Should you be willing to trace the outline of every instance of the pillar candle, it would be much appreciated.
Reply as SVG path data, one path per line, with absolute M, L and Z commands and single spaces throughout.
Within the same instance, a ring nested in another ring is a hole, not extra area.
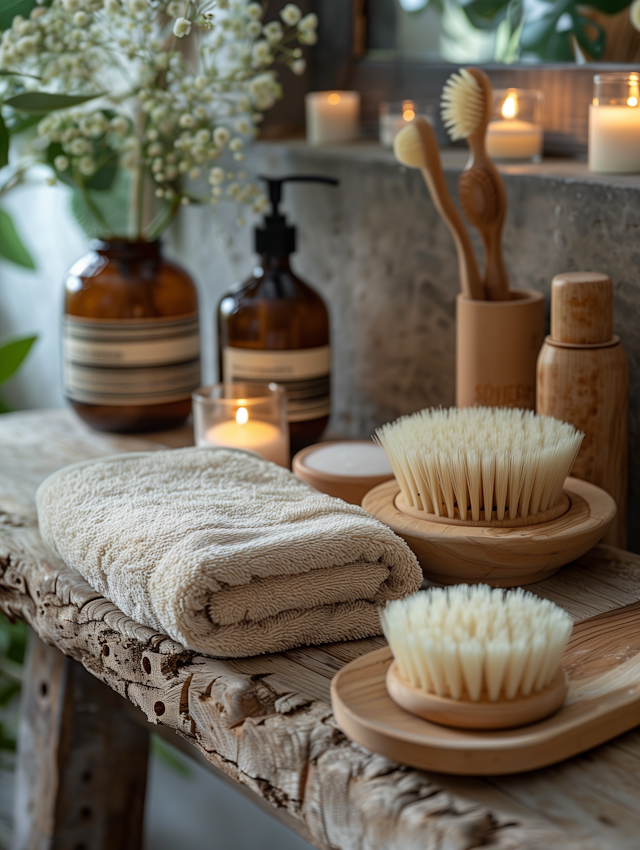
M 308 142 L 313 145 L 317 145 L 329 142 L 349 141 L 357 137 L 358 133 L 360 102 L 360 93 L 349 91 L 326 91 L 308 93 L 305 98 L 307 135 Z
M 589 114 L 589 167 L 591 171 L 605 173 L 640 173 L 640 105 L 601 105 L 591 104 Z

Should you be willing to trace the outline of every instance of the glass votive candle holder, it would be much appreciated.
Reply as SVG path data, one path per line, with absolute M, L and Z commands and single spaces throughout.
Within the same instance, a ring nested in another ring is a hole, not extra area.
M 544 131 L 542 113 L 544 101 L 544 92 L 536 90 L 510 88 L 512 89 L 493 90 L 493 114 L 487 128 L 486 139 L 486 149 L 490 157 L 496 160 L 514 160 L 539 162 L 542 156 Z
M 275 383 L 234 382 L 198 388 L 192 395 L 195 445 L 199 446 L 228 447 L 246 450 L 284 467 L 289 467 L 289 430 L 287 420 L 286 391 Z
M 588 153 L 589 169 L 594 172 L 607 173 L 640 173 L 640 74 L 636 72 L 608 72 L 595 75 L 593 101 L 589 108 L 589 130 Z
M 360 101 L 360 93 L 353 91 L 322 91 L 307 93 L 305 97 L 306 127 L 307 142 L 312 145 L 318 145 L 326 143 L 350 141 L 357 138 L 359 129 Z
M 431 122 L 434 112 L 434 106 L 423 101 L 407 100 L 388 102 L 384 101 L 379 104 L 379 140 L 381 145 L 385 147 L 392 147 L 395 137 L 399 131 L 409 124 L 418 116 L 424 117 Z

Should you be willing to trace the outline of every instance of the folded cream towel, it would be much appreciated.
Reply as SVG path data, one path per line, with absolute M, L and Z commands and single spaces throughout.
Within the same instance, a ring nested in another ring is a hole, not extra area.
M 75 568 L 94 588 L 136 621 L 165 633 L 190 648 L 221 657 L 240 657 L 282 650 L 296 646 L 365 637 L 381 633 L 378 606 L 419 589 L 423 577 L 415 557 L 401 538 L 360 508 L 318 493 L 284 469 L 240 450 L 195 448 L 122 455 L 80 463 L 60 470 L 42 483 L 36 495 L 42 539 L 71 567 Z

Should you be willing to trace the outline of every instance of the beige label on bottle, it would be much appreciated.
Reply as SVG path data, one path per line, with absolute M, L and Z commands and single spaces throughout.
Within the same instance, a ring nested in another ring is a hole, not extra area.
M 63 383 L 66 396 L 75 401 L 92 404 L 121 405 L 147 405 L 177 401 L 187 398 L 200 384 L 199 354 L 200 350 L 198 318 L 195 314 L 178 320 L 156 319 L 97 320 L 65 315 L 63 326 Z
M 315 348 L 271 351 L 225 347 L 223 353 L 223 378 L 225 382 L 241 381 L 254 382 L 275 382 L 282 385 L 287 393 L 288 422 L 308 421 L 330 415 L 330 345 Z

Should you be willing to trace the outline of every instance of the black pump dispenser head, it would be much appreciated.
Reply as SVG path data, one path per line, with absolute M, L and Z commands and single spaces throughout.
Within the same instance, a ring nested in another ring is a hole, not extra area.
M 263 226 L 255 228 L 255 249 L 257 253 L 272 256 L 285 256 L 295 252 L 296 232 L 295 227 L 288 225 L 285 216 L 279 212 L 279 207 L 282 197 L 282 184 L 286 182 L 309 182 L 322 183 L 335 186 L 339 181 L 333 178 L 311 175 L 293 175 L 280 178 L 258 177 L 268 184 L 269 199 L 271 204 L 271 213 L 264 216 Z

